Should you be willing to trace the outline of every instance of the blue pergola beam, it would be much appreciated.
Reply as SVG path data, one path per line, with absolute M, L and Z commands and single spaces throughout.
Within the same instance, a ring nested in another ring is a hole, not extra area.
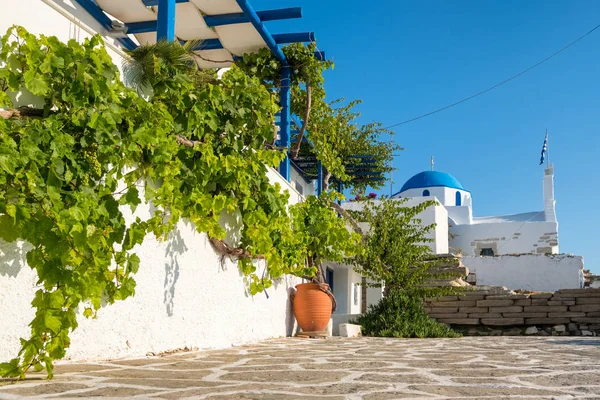
M 289 33 L 277 34 L 271 35 L 277 44 L 284 43 L 308 42 L 312 42 L 316 40 L 315 39 L 314 32 L 302 32 L 298 33 Z
M 274 38 L 269 32 L 264 24 L 260 19 L 254 10 L 250 5 L 247 0 L 236 0 L 243 13 L 254 27 L 278 60 L 282 63 L 283 66 L 287 66 L 288 64 L 287 60 L 283 52 L 277 45 L 277 43 Z M 289 113 L 287 117 L 289 118 Z
M 142 0 L 143 4 L 148 7 L 153 6 L 158 6 L 160 2 L 160 0 Z M 189 0 L 176 0 L 176 3 L 185 3 L 189 2 Z
M 262 22 L 267 21 L 290 19 L 302 17 L 302 10 L 299 6 L 295 8 L 290 8 L 271 10 L 260 11 L 256 13 Z M 208 16 L 204 16 L 204 20 L 209 27 L 246 23 L 250 22 L 244 13 L 236 13 L 234 14 L 228 14 Z M 153 32 L 157 30 L 157 21 L 145 21 L 141 22 L 131 23 L 126 24 L 128 34 L 135 34 Z
M 82 7 L 105 29 L 110 32 L 114 31 L 112 21 L 103 11 L 96 3 L 90 0 L 74 0 Z M 130 38 L 126 37 L 124 38 L 116 38 L 123 46 L 129 50 L 134 50 L 137 46 Z
M 302 8 L 298 7 L 288 8 L 269 10 L 255 12 L 261 22 L 291 19 L 302 18 Z M 234 13 L 232 14 L 217 15 L 209 16 L 210 15 L 204 16 L 204 20 L 209 27 L 213 27 L 226 25 L 230 25 L 250 22 L 245 13 Z
M 157 41 L 164 40 L 171 42 L 175 40 L 175 10 L 176 0 L 158 0 L 158 4 L 157 29 Z
M 320 196 L 323 190 L 323 166 L 321 162 L 319 160 L 317 170 L 317 196 Z
M 291 85 L 291 69 L 284 58 L 285 63 L 282 68 L 280 96 L 281 113 L 280 128 L 280 144 L 289 149 L 291 147 L 290 142 L 290 125 Z M 290 159 L 287 153 L 284 159 L 280 164 L 279 173 L 288 181 L 290 181 Z
M 295 41 L 290 41 L 298 38 L 307 40 L 299 40 L 301 41 L 307 41 L 311 36 L 314 37 L 314 33 L 310 32 L 304 32 L 302 33 L 274 35 L 272 36 L 276 43 L 276 47 L 279 44 L 293 43 Z M 198 47 L 193 50 L 210 50 L 223 49 L 223 46 L 219 39 L 206 39 L 200 43 Z

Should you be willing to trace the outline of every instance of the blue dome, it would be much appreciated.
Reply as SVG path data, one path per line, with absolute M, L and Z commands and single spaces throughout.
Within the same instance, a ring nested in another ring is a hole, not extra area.
M 424 171 L 413 176 L 403 185 L 399 193 L 412 189 L 432 187 L 444 187 L 453 188 L 461 190 L 466 190 L 456 178 L 449 174 L 437 171 Z

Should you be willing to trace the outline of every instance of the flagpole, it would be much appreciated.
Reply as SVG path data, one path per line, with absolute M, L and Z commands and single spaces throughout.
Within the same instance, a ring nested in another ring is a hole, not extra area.
M 547 163 L 547 168 L 549 168 L 549 159 L 550 161 L 549 154 L 549 149 L 548 136 L 548 132 L 546 128 L 546 141 L 547 145 L 546 149 Z

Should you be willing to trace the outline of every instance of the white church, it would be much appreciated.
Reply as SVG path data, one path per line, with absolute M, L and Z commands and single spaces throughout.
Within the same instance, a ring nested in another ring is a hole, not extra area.
M 423 200 L 434 198 L 440 204 L 433 211 L 436 222 L 436 240 L 442 241 L 436 246 L 436 253 L 445 253 L 449 251 L 443 247 L 447 242 L 450 249 L 468 256 L 489 256 L 532 253 L 539 254 L 559 254 L 558 227 L 555 210 L 553 166 L 545 168 L 543 190 L 544 210 L 517 214 L 486 217 L 474 217 L 471 192 L 463 187 L 459 180 L 447 173 L 432 170 L 419 173 L 410 178 L 392 198 L 407 198 Z M 445 219 L 448 221 L 448 228 L 438 222 Z M 443 234 L 449 230 L 449 241 Z
M 566 254 L 559 254 L 558 225 L 555 209 L 554 184 L 554 168 L 551 164 L 544 170 L 543 183 L 543 210 L 507 215 L 480 217 L 474 216 L 474 206 L 471 194 L 453 175 L 438 171 L 424 171 L 412 176 L 392 198 L 405 198 L 407 207 L 429 200 L 436 200 L 437 205 L 430 207 L 418 216 L 424 226 L 436 223 L 429 235 L 433 241 L 429 244 L 434 254 L 457 254 L 471 273 L 467 281 L 479 285 L 504 286 L 512 290 L 521 289 L 535 291 L 555 291 L 559 289 L 584 287 L 583 257 Z M 338 320 L 344 322 L 342 314 L 359 314 L 363 308 L 362 297 L 365 293 L 360 287 L 363 278 L 348 265 L 331 265 L 328 275 L 338 302 L 338 310 L 334 316 L 334 327 Z M 368 288 L 366 295 L 366 304 L 373 304 L 381 298 L 381 288 Z M 363 201 L 342 203 L 342 207 L 349 210 L 360 210 L 364 205 Z

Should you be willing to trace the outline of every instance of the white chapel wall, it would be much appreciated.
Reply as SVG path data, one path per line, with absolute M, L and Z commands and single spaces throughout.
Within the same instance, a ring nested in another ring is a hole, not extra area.
M 434 241 L 427 244 L 431 249 L 434 254 L 448 254 L 448 214 L 444 206 L 439 205 L 430 207 L 415 217 L 421 220 L 421 225 L 425 225 L 436 224 L 433 230 L 428 233 L 426 236 Z M 437 198 L 431 197 L 410 197 L 401 205 L 405 207 L 413 207 L 423 202 L 431 200 L 437 200 Z M 356 202 L 346 202 L 342 204 L 342 208 L 349 210 L 361 210 L 364 206 L 364 202 L 360 201 Z M 376 204 L 380 204 L 380 200 L 369 200 Z M 364 229 L 368 229 L 368 226 L 360 226 Z
M 450 242 L 450 247 L 461 250 L 465 255 L 480 255 L 481 248 L 491 248 L 495 255 L 532 253 L 544 254 L 549 253 L 558 254 L 558 226 L 556 222 L 500 222 L 498 223 L 484 223 L 469 225 L 456 225 L 449 228 L 452 235 Z
M 510 289 L 522 289 L 536 291 L 556 291 L 560 289 L 570 289 L 583 288 L 584 277 L 583 273 L 584 261 L 582 256 L 562 255 L 548 255 L 525 254 L 512 256 L 508 255 L 493 257 L 467 256 L 462 258 L 463 264 L 468 268 L 470 272 L 475 274 L 477 285 L 505 286 Z

